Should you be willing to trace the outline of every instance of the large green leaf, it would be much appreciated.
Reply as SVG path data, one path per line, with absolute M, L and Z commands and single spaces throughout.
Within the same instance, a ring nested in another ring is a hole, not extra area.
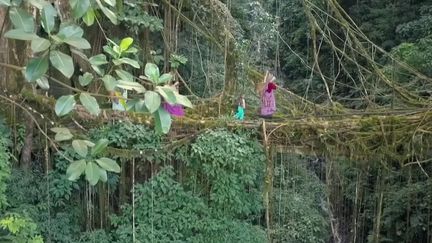
M 117 82 L 113 76 L 109 75 L 105 75 L 102 79 L 104 83 L 104 85 L 107 91 L 113 91 L 117 85 Z
M 50 86 L 49 85 L 48 79 L 46 77 L 42 76 L 42 77 L 36 80 L 37 85 L 42 89 L 45 90 L 49 90 Z
M 73 136 L 70 131 L 70 130 L 66 128 L 61 128 L 58 127 L 49 129 L 55 133 L 56 133 L 55 138 L 55 140 L 60 142 L 61 141 L 65 141 L 70 139 L 74 137 Z
M 39 38 L 36 34 L 32 33 L 28 33 L 21 29 L 14 29 L 12 30 L 8 30 L 10 31 L 6 32 L 4 36 L 7 38 L 21 40 L 27 41 Z
M 30 82 L 35 81 L 40 78 L 47 72 L 49 65 L 47 56 L 41 56 L 43 57 L 34 58 L 30 60 L 26 67 L 25 72 L 25 76 L 26 80 Z
M 66 174 L 69 180 L 74 181 L 78 179 L 85 170 L 87 164 L 85 160 L 80 160 L 78 161 L 72 162 L 69 166 L 66 172 Z
M 169 86 L 158 86 L 157 85 L 156 90 L 165 100 L 167 102 L 170 104 L 176 104 L 177 101 L 175 93 L 177 92 L 175 89 Z
M 155 127 L 157 132 L 161 133 L 166 134 L 169 132 L 171 125 L 172 122 L 170 114 L 161 107 L 156 111 L 158 112 L 153 113 L 153 115 L 155 119 Z
M 61 25 L 60 28 L 59 33 L 58 31 L 57 37 L 61 39 L 62 41 L 66 41 L 67 39 L 76 38 L 81 38 L 83 35 L 83 29 L 78 26 L 74 25 Z
M 87 73 L 83 73 L 85 74 L 81 76 L 81 75 L 78 77 L 80 85 L 84 87 L 88 85 L 92 82 L 94 77 L 93 78 L 93 74 L 86 72 Z
M 91 7 L 82 18 L 83 22 L 88 26 L 89 26 L 93 25 L 95 18 L 95 13 L 93 9 Z
M 99 180 L 100 176 L 100 172 L 98 166 L 93 162 L 88 162 L 85 169 L 85 176 L 87 181 L 89 181 L 90 185 L 94 186 L 95 185 L 96 185 Z
M 160 74 L 159 69 L 156 64 L 151 63 L 147 63 L 145 67 L 145 73 L 146 77 L 156 84 L 158 83 L 158 81 Z
M 75 99 L 73 95 L 69 95 L 65 96 L 61 96 L 56 102 L 55 109 L 55 113 L 59 116 L 63 116 L 67 114 L 72 111 L 76 104 Z
M 96 162 L 97 162 L 99 166 L 108 171 L 119 173 L 121 169 L 120 170 L 120 166 L 117 163 L 117 162 L 111 159 L 103 157 L 104 158 L 97 159 Z
M 119 59 L 114 59 L 113 62 L 115 65 L 127 64 L 135 68 L 140 68 L 140 67 L 139 63 L 135 60 L 128 58 L 121 58 Z
M 117 15 L 112 11 L 101 4 L 100 0 L 96 0 L 97 3 L 104 14 L 113 24 L 117 25 L 118 23 Z
M 0 6 L 10 6 L 11 5 L 10 0 L 0 0 Z
M 96 99 L 90 95 L 86 93 L 81 93 L 79 98 L 84 107 L 93 115 L 97 115 L 96 116 L 100 114 L 100 110 L 99 105 Z
M 91 65 L 92 69 L 99 75 L 102 76 L 106 73 L 105 72 L 104 68 L 100 67 L 101 66 Z
M 107 182 L 107 171 L 99 167 L 98 166 L 98 171 L 100 178 L 101 181 L 103 182 Z
M 93 147 L 96 145 L 92 142 L 87 140 L 83 140 L 86 144 L 88 147 Z
M 73 11 L 74 18 L 77 19 L 82 17 L 88 10 L 90 6 L 90 0 L 71 0 L 69 1 Z
M 173 78 L 173 75 L 169 73 L 166 73 L 161 76 L 159 78 L 157 83 L 160 84 L 166 84 L 170 82 Z
M 90 64 L 93 65 L 97 66 L 105 64 L 109 63 L 108 62 L 105 55 L 103 54 L 97 54 L 99 55 L 92 56 L 89 60 Z
M 9 15 L 12 22 L 15 28 L 15 29 L 19 29 L 24 31 L 25 32 L 30 33 L 34 32 L 34 20 L 32 16 L 26 11 L 21 8 L 11 8 L 9 12 Z
M 108 146 L 109 142 L 107 139 L 100 139 L 95 145 L 92 149 L 91 154 L 93 156 L 98 155 L 100 153 Z
M 131 82 L 120 80 L 119 79 L 117 86 L 117 87 L 128 90 L 134 90 L 138 93 L 144 93 L 146 91 L 144 87 L 140 84 L 136 82 Z
M 63 53 L 55 50 L 50 52 L 50 58 L 51 64 L 65 76 L 69 78 L 73 75 L 74 71 L 74 67 L 72 57 Z
M 47 33 L 50 34 L 52 34 L 51 33 L 55 27 L 55 17 L 57 16 L 57 12 L 55 8 L 50 4 L 46 4 L 43 8 L 41 12 L 41 22 L 42 26 Z
M 153 91 L 146 91 L 144 97 L 145 95 L 145 104 L 149 112 L 152 113 L 156 111 L 160 106 L 161 102 L 161 98 L 159 94 Z
M 88 148 L 87 143 L 83 140 L 73 140 L 72 142 L 72 146 L 76 153 L 80 155 L 81 157 L 85 158 L 87 156 L 88 152 Z
M 90 43 L 85 39 L 80 37 L 70 37 L 72 38 L 68 38 L 63 42 L 65 42 L 70 45 L 80 49 L 90 49 L 91 47 Z
M 133 42 L 133 38 L 129 37 L 122 39 L 120 43 L 120 52 L 123 52 L 127 50 Z
M 181 95 L 177 93 L 175 93 L 176 99 L 176 103 L 179 104 L 180 104 L 186 107 L 193 108 L 193 106 L 189 99 L 185 96 Z
M 38 39 L 33 39 L 31 42 L 31 48 L 33 52 L 38 53 L 36 52 L 41 52 L 47 50 L 50 46 L 51 44 L 49 40 L 42 38 L 36 38 Z
M 130 105 L 134 105 L 135 109 L 136 112 L 140 112 L 144 113 L 149 112 L 149 111 L 146 106 L 145 101 L 142 99 L 137 99 L 139 100 L 134 100 L 136 101 L 132 104 L 130 104 Z M 129 105 L 129 101 L 128 104 Z
M 115 70 L 116 73 L 120 80 L 132 82 L 134 82 L 134 76 L 130 73 L 126 71 L 122 70 Z

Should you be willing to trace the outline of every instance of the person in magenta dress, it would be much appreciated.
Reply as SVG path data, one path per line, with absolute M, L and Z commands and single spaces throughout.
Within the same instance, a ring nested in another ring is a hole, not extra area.
M 183 106 L 178 104 L 174 104 L 172 105 L 167 102 L 163 102 L 163 108 L 169 113 L 173 116 L 178 117 L 183 117 L 185 114 Z M 177 81 L 173 86 L 176 90 L 178 93 L 178 88 L 179 84 Z
M 274 82 L 276 78 L 271 74 L 267 73 L 266 75 L 264 88 L 263 89 L 261 93 L 261 104 L 260 115 L 263 117 L 272 117 L 272 115 L 276 112 L 276 108 L 275 91 L 277 89 L 277 85 Z

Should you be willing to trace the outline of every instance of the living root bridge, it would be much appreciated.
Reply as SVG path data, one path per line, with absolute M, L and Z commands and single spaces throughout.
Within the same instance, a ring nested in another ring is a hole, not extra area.
M 266 132 L 269 144 L 276 146 L 282 146 L 295 153 L 331 156 L 344 156 L 358 160 L 400 161 L 406 164 L 420 164 L 428 159 L 426 155 L 431 142 L 432 128 L 432 111 L 424 109 L 415 110 L 389 110 L 370 112 L 364 112 L 302 117 L 284 117 L 266 121 Z M 69 118 L 57 118 L 54 113 L 54 100 L 43 96 L 33 94 L 29 92 L 23 92 L 21 97 L 16 97 L 15 102 L 20 103 L 24 101 L 46 118 L 54 120 L 54 126 L 66 126 L 70 128 L 80 130 L 84 127 L 88 128 L 95 127 L 114 121 L 131 122 L 131 123 L 153 125 L 152 117 L 141 113 L 121 113 L 110 110 L 104 110 L 102 115 L 96 117 L 91 115 L 83 108 L 78 105 L 75 112 Z M 263 123 L 263 119 L 252 120 L 241 122 L 218 118 L 193 118 L 187 117 L 173 120 L 172 131 L 166 142 L 170 144 L 178 140 L 183 141 L 192 139 L 198 134 L 205 130 L 218 128 L 241 129 L 255 129 L 257 134 L 261 134 L 261 127 Z M 128 155 L 140 156 L 139 150 Z M 42 119 L 35 115 L 38 120 Z

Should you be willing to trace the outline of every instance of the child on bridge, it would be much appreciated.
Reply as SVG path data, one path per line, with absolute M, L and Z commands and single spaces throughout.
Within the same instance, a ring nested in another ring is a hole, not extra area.
M 244 120 L 246 105 L 243 93 L 239 98 L 237 104 L 237 113 L 235 114 L 235 118 L 242 121 L 243 120 Z

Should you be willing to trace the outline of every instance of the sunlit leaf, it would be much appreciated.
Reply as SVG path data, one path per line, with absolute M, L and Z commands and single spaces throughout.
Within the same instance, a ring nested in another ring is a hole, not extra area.
M 88 147 L 93 147 L 96 145 L 92 142 L 87 140 L 83 140 L 86 144 Z
M 161 98 L 159 94 L 153 91 L 146 91 L 144 97 L 145 97 L 144 102 L 145 100 L 145 104 L 149 112 L 152 113 L 156 111 L 160 107 L 161 103 Z
M 77 19 L 83 16 L 88 10 L 90 6 L 90 0 L 71 0 L 69 1 L 72 8 L 75 19 Z
M 41 56 L 43 57 L 35 58 L 31 59 L 27 65 L 25 71 L 25 76 L 26 80 L 31 82 L 35 81 L 43 76 L 47 71 L 49 66 L 48 59 L 46 56 Z
M 117 87 L 122 88 L 128 90 L 134 90 L 138 93 L 143 93 L 147 90 L 142 85 L 136 82 L 131 82 L 120 80 L 119 79 L 117 86 Z
M 10 0 L 0 0 L 0 6 L 10 6 L 11 5 Z
M 71 37 L 73 38 L 68 38 L 63 42 L 65 42 L 70 45 L 80 49 L 90 49 L 91 47 L 90 43 L 85 39 L 84 38 L 76 37 Z
M 171 87 L 169 86 L 158 86 L 157 85 L 156 90 L 165 100 L 167 102 L 172 105 L 172 104 L 176 104 L 177 101 L 175 93 L 178 92 Z
M 50 86 L 49 85 L 48 79 L 46 77 L 42 76 L 42 77 L 36 80 L 36 84 L 42 89 L 45 90 L 49 90 Z
M 147 63 L 145 67 L 145 73 L 146 77 L 152 81 L 156 84 L 158 83 L 158 81 L 160 74 L 159 69 L 156 64 L 151 63 Z
M 101 158 L 96 160 L 99 166 L 108 171 L 119 173 L 121 169 L 120 170 L 120 166 L 117 163 L 117 162 L 111 159 L 107 158 Z
M 62 41 L 66 41 L 68 39 L 77 38 L 81 38 L 83 35 L 84 34 L 83 29 L 76 25 L 62 25 L 61 24 L 60 29 L 57 35 Z
M 179 104 L 180 104 L 186 107 L 193 108 L 193 105 L 187 97 L 179 94 L 177 93 L 175 93 L 176 99 L 176 103 Z
M 98 171 L 100 178 L 101 181 L 103 182 L 107 182 L 107 171 L 99 167 L 98 166 Z
M 87 156 L 88 152 L 88 148 L 86 142 L 83 140 L 73 140 L 72 142 L 72 146 L 76 153 L 80 155 L 81 157 L 85 158 Z
M 90 58 L 89 61 L 92 64 L 90 65 L 95 65 L 97 66 L 105 64 L 109 63 L 108 62 L 105 55 L 103 54 L 99 54 L 97 55 L 96 55 Z
M 34 20 L 32 16 L 26 11 L 20 8 L 11 8 L 9 12 L 9 15 L 12 22 L 15 28 L 15 29 L 19 29 L 24 31 L 25 32 L 30 33 L 34 32 Z
M 81 76 L 81 74 L 78 78 L 80 85 L 84 87 L 88 85 L 92 82 L 94 77 L 93 78 L 93 74 L 86 72 L 87 73 L 83 73 L 85 74 Z
M 93 25 L 95 18 L 95 13 L 93 9 L 91 7 L 82 18 L 83 22 L 88 26 L 89 26 Z
M 140 68 L 140 67 L 139 63 L 135 60 L 133 60 L 129 58 L 122 58 L 118 59 L 114 59 L 113 62 L 116 65 L 127 64 L 135 68 Z
M 62 74 L 68 78 L 69 78 L 73 75 L 74 71 L 74 67 L 72 57 L 63 53 L 55 50 L 50 52 L 50 59 L 52 66 L 59 70 Z
M 10 30 L 3 35 L 7 38 L 21 40 L 29 41 L 30 40 L 36 39 L 40 38 L 35 34 L 33 33 L 29 33 L 22 31 L 24 30 L 18 29 L 12 29 L 14 30 Z
M 86 93 L 81 93 L 79 98 L 82 104 L 90 114 L 95 115 L 97 115 L 96 116 L 100 114 L 100 110 L 99 105 L 96 99 L 90 95 Z
M 158 82 L 158 84 L 166 84 L 170 82 L 173 78 L 173 75 L 169 73 L 166 73 L 159 77 Z
M 96 0 L 97 3 L 100 8 L 106 17 L 108 17 L 108 18 L 113 24 L 117 25 L 118 23 L 117 15 L 112 11 L 101 4 L 100 0 Z
M 100 141 L 99 139 L 93 148 L 92 147 L 91 155 L 94 156 L 99 154 L 100 153 L 108 146 L 109 142 L 107 139 L 100 139 Z
M 105 75 L 102 79 L 104 83 L 104 85 L 107 91 L 113 91 L 117 85 L 117 82 L 113 76 L 109 75 Z
M 72 162 L 69 166 L 66 172 L 66 174 L 69 180 L 74 181 L 78 179 L 82 174 L 85 171 L 86 167 L 87 164 L 85 160 L 80 160 L 78 161 Z
M 57 16 L 57 12 L 55 8 L 50 4 L 46 4 L 43 8 L 41 12 L 41 22 L 42 26 L 47 33 L 50 34 L 53 30 L 55 26 L 55 17 Z
M 85 177 L 88 182 L 89 180 L 90 185 L 94 186 L 95 185 L 96 185 L 99 180 L 100 176 L 100 174 L 98 166 L 93 162 L 88 162 L 85 169 Z
M 129 53 L 127 54 L 133 53 L 133 54 L 138 52 L 138 49 L 134 47 L 132 47 L 128 48 L 125 52 L 124 50 L 124 53 Z
M 112 57 L 115 58 L 119 55 L 113 50 L 113 48 L 107 45 L 105 45 L 104 47 L 103 45 L 103 50 Z
M 154 112 L 153 115 L 155 119 L 155 127 L 157 132 L 161 133 L 166 134 L 169 132 L 171 125 L 172 122 L 170 114 L 164 109 L 162 107 L 158 107 L 160 108 L 156 111 L 158 112 Z
M 37 39 L 40 37 L 36 35 L 36 34 L 24 32 L 24 30 L 19 30 L 20 29 L 16 30 L 10 30 L 3 35 L 7 38 L 18 40 L 27 40 L 25 41 Z
M 73 95 L 68 95 L 66 96 L 61 96 L 56 102 L 55 108 L 55 112 L 57 115 L 58 116 L 63 116 L 67 114 L 72 111 L 76 104 L 75 99 Z
M 133 42 L 133 39 L 131 37 L 127 37 L 127 38 L 122 39 L 119 46 L 120 46 L 120 52 L 123 52 L 127 50 Z
M 74 137 L 73 136 L 70 131 L 70 130 L 66 128 L 61 128 L 58 127 L 49 129 L 55 133 L 56 133 L 55 138 L 55 140 L 60 142 L 61 141 L 65 141 L 70 139 Z
M 113 7 L 117 6 L 116 5 L 116 0 L 105 0 L 103 1 Z
M 130 73 L 126 71 L 122 70 L 115 70 L 116 73 L 120 80 L 132 82 L 134 82 L 134 76 Z
M 137 100 L 133 103 L 129 104 L 132 105 L 134 105 L 136 113 L 137 112 L 141 112 L 146 113 L 144 112 L 149 112 L 145 104 L 145 101 L 143 99 L 139 99 Z
M 42 38 L 36 38 L 38 39 L 33 39 L 31 42 L 31 48 L 33 52 L 38 53 L 36 52 L 41 52 L 47 50 L 50 46 L 51 44 L 49 40 Z

